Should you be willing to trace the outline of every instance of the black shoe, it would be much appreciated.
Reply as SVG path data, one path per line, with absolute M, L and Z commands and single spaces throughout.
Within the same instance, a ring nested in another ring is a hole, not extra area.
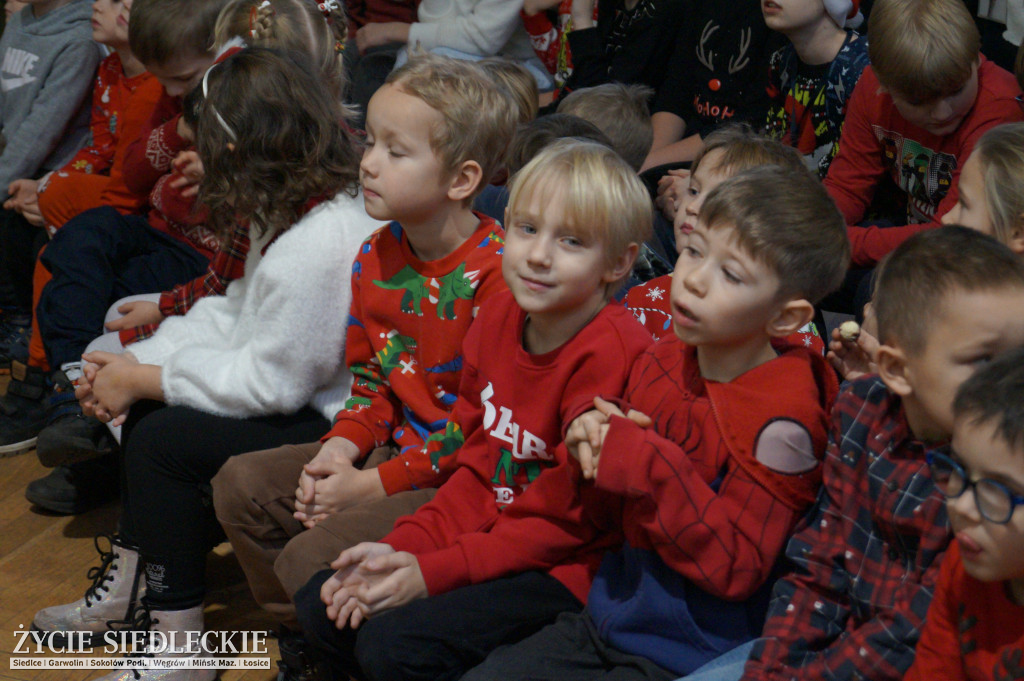
M 48 475 L 29 483 L 24 496 L 32 503 L 44 509 L 58 514 L 69 515 L 79 514 L 106 503 L 118 496 L 118 468 L 116 455 L 107 456 L 83 462 L 54 468 Z
M 3 335 L 0 339 L 0 373 L 6 373 L 10 371 L 14 361 L 24 363 L 28 361 L 29 349 L 29 342 L 31 335 L 31 319 L 27 319 L 27 323 L 18 323 L 23 320 L 7 321 L 2 331 Z
M 35 446 L 39 431 L 45 426 L 47 418 L 46 399 L 50 392 L 49 382 L 43 370 L 16 362 L 12 366 L 12 377 L 7 389 L 7 394 L 0 399 L 0 456 L 13 455 L 30 449 Z
M 41 463 L 48 468 L 89 460 L 112 453 L 117 445 L 108 428 L 95 418 L 85 416 L 74 394 L 74 386 L 63 369 L 53 373 L 54 392 L 48 403 L 48 422 L 38 435 L 37 454 Z
M 319 677 L 309 649 L 309 645 L 301 633 L 290 631 L 282 628 L 278 636 L 279 649 L 282 659 L 277 662 L 279 670 L 276 681 L 317 681 Z

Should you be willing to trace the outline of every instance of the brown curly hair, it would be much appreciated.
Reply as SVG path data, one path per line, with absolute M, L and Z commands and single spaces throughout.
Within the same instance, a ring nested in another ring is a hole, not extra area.
M 205 95 L 199 106 L 196 146 L 206 173 L 200 185 L 199 200 L 211 210 L 208 224 L 221 239 L 227 239 L 239 219 L 247 219 L 258 236 L 269 230 L 284 231 L 298 220 L 310 199 L 332 197 L 340 191 L 358 195 L 358 171 L 361 154 L 349 130 L 340 123 L 342 116 L 340 105 L 325 89 L 307 54 L 263 48 L 246 48 L 210 69 L 201 88 Z

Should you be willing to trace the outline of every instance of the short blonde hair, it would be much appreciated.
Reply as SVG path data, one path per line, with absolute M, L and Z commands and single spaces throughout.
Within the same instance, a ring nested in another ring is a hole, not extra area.
M 973 153 L 977 155 L 980 162 L 985 190 L 985 204 L 990 216 L 995 238 L 1006 244 L 1024 226 L 1024 123 L 1008 123 L 991 128 L 976 143 Z
M 510 220 L 535 192 L 565 191 L 562 198 L 564 214 L 570 228 L 582 235 L 599 240 L 605 248 L 606 263 L 614 264 L 632 244 L 641 244 L 652 235 L 653 207 L 649 193 L 637 175 L 615 151 L 597 142 L 568 138 L 558 140 L 545 147 L 511 179 L 508 212 Z M 609 298 L 615 293 L 628 276 L 628 268 L 622 279 L 609 285 L 607 293 Z
M 300 51 L 308 54 L 321 73 L 324 81 L 331 89 L 331 94 L 340 101 L 345 87 L 345 82 L 340 45 L 345 43 L 347 28 L 346 18 L 341 4 L 337 3 L 326 17 L 311 0 L 230 0 L 218 16 L 214 31 L 214 42 L 219 48 L 237 36 L 249 47 L 266 47 Z
M 594 124 L 612 141 L 613 148 L 638 172 L 649 153 L 653 142 L 653 127 L 647 103 L 653 94 L 652 88 L 637 84 L 608 83 L 602 85 L 579 89 L 569 94 L 557 107 L 558 113 L 575 115 Z
M 925 102 L 946 96 L 960 89 L 971 76 L 972 70 L 979 57 L 980 36 L 972 17 L 961 0 L 878 0 L 872 8 L 869 21 L 869 54 L 872 68 L 882 86 L 908 100 Z
M 483 179 L 472 196 L 467 198 L 466 205 L 472 204 L 472 197 L 479 193 L 504 163 L 505 152 L 516 128 L 516 115 L 497 86 L 488 81 L 481 70 L 468 62 L 428 53 L 418 53 L 411 56 L 408 62 L 388 75 L 386 83 L 409 95 L 416 97 L 441 114 L 443 123 L 430 132 L 430 147 L 437 153 L 446 172 L 453 172 L 466 161 L 474 161 L 481 166 Z
M 783 298 L 799 297 L 815 304 L 842 284 L 850 259 L 850 246 L 844 219 L 818 179 L 801 164 L 799 168 L 765 165 L 743 171 L 721 183 L 708 196 L 701 208 L 699 220 L 709 228 L 730 227 L 734 229 L 737 242 L 753 258 L 766 264 L 778 277 L 780 284 L 778 295 Z
M 509 95 L 510 99 L 518 110 L 518 118 L 517 123 L 524 124 L 536 118 L 539 108 L 539 93 L 536 80 L 526 67 L 519 63 L 503 57 L 489 57 L 475 63 Z

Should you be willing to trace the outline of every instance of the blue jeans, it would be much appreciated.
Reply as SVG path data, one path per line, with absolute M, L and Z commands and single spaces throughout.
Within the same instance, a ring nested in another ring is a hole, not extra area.
M 741 645 L 707 663 L 689 675 L 684 677 L 685 681 L 738 681 L 742 676 L 745 665 L 756 640 Z

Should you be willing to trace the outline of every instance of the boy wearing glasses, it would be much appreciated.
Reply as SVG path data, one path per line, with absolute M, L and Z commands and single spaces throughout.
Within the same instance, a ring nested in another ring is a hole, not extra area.
M 961 384 L 982 364 L 1001 352 L 1024 344 L 1024 262 L 998 241 L 967 228 L 951 226 L 919 233 L 896 248 L 882 264 L 874 296 L 880 343 L 877 357 L 879 375 L 856 380 L 837 400 L 818 500 L 785 549 L 793 569 L 776 583 L 762 638 L 755 645 L 743 678 L 751 680 L 869 679 L 873 681 L 898 681 L 910 667 L 932 595 L 940 561 L 950 540 L 945 504 L 935 488 L 925 455 L 931 444 L 943 444 L 953 430 L 953 398 Z
M 954 425 L 951 452 L 930 452 L 928 458 L 936 487 L 945 495 L 947 511 L 955 537 L 942 563 L 936 590 L 913 665 L 906 680 L 1024 679 L 1024 432 L 1024 347 L 1002 355 L 963 384 L 953 405 Z

